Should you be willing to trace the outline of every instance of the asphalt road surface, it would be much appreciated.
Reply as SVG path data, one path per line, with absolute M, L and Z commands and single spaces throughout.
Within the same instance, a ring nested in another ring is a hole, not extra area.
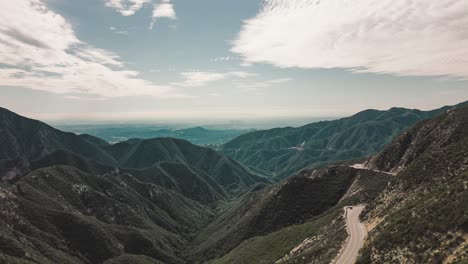
M 354 264 L 358 255 L 359 251 L 363 245 L 365 239 L 367 234 L 364 224 L 360 222 L 359 216 L 363 210 L 364 206 L 351 206 L 345 207 L 346 225 L 349 236 L 345 244 L 344 248 L 335 263 L 338 264 Z
M 356 164 L 351 166 L 349 166 L 355 169 L 362 170 L 367 170 L 376 172 L 383 173 L 394 176 L 397 174 L 393 173 L 384 171 L 369 169 L 363 164 Z

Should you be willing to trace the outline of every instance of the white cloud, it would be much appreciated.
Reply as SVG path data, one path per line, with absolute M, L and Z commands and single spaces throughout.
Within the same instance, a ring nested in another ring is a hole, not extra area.
M 39 0 L 16 0 L 4 2 L 0 11 L 0 86 L 21 87 L 55 93 L 68 94 L 80 94 L 97 95 L 103 97 L 109 97 L 139 95 L 169 96 L 173 89 L 168 86 L 159 86 L 138 77 L 139 72 L 126 69 L 125 65 L 120 60 L 119 56 L 111 52 L 94 47 L 79 40 L 75 34 L 70 24 L 61 16 L 51 11 Z
M 128 31 L 124 30 L 117 29 L 117 28 L 113 26 L 112 25 L 109 29 L 116 34 L 124 35 L 128 35 L 129 33 Z
M 442 75 L 468 79 L 468 1 L 460 0 L 298 0 L 265 0 L 264 6 L 257 16 L 246 21 L 237 38 L 233 43 L 232 51 L 241 55 L 247 63 L 269 63 L 279 67 L 322 68 L 345 68 L 360 72 L 387 73 L 397 75 L 437 76 Z
M 139 10 L 147 3 L 151 2 L 151 0 L 105 0 L 106 2 L 106 6 L 114 8 L 118 12 L 122 15 L 125 16 L 131 16 L 133 15 Z
M 240 60 L 240 57 L 237 57 L 228 56 L 224 57 L 218 57 L 210 60 L 213 62 L 218 62 L 233 61 Z
M 172 83 L 172 85 L 179 86 L 192 87 L 196 87 L 203 86 L 209 83 L 229 79 L 242 79 L 250 77 L 256 76 L 256 74 L 240 71 L 220 72 L 191 71 L 189 72 L 182 72 L 181 75 L 184 81 Z
M 150 24 L 149 29 L 153 29 L 154 25 L 159 18 L 166 18 L 174 20 L 177 19 L 173 4 L 168 0 L 163 0 L 158 4 L 154 4 L 153 9 L 152 16 L 152 20 Z
M 131 16 L 141 9 L 147 4 L 153 2 L 153 0 L 105 0 L 106 6 L 113 8 L 123 16 Z M 161 0 L 157 3 L 153 4 L 153 8 L 151 20 L 150 24 L 149 29 L 153 29 L 154 26 L 157 20 L 161 18 L 165 18 L 173 20 L 177 19 L 176 13 L 173 5 L 170 0 Z M 118 34 L 128 35 L 128 31 L 119 31 L 114 27 L 110 28 Z

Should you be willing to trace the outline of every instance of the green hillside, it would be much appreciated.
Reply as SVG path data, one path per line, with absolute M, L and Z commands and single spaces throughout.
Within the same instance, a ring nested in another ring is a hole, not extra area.
M 435 118 L 421 122 L 398 137 L 381 152 L 366 162 L 367 169 L 355 170 L 344 165 L 315 170 L 307 170 L 278 184 L 247 195 L 199 233 L 197 240 L 206 242 L 199 244 L 189 253 L 196 258 L 212 257 L 211 263 L 313 263 L 330 263 L 336 255 L 346 237 L 343 220 L 343 207 L 348 205 L 367 204 L 363 217 L 371 231 L 359 258 L 359 263 L 462 263 L 468 259 L 468 223 L 468 193 L 466 189 L 468 161 L 468 106 L 460 109 L 451 110 Z M 282 186 L 291 186 L 290 195 L 281 191 Z M 395 176 L 377 171 L 391 171 L 399 173 Z M 309 190 L 307 181 L 313 182 Z
M 386 189 L 374 202 L 370 204 L 366 219 L 373 220 L 384 217 L 384 221 L 375 228 L 370 234 L 370 238 L 364 249 L 360 263 L 399 263 L 403 260 L 413 263 L 447 263 L 468 259 L 468 193 L 467 189 L 468 175 L 468 107 L 451 111 L 439 117 L 420 124 L 403 134 L 390 145 L 380 154 L 369 161 L 369 167 L 399 171 L 397 180 Z
M 432 117 L 444 112 L 452 107 L 444 107 L 430 111 L 424 111 L 400 108 L 393 108 L 386 111 L 366 110 L 350 117 L 337 120 L 317 122 L 298 128 L 287 127 L 249 133 L 241 136 L 221 146 L 220 151 L 229 156 L 272 176 L 282 179 L 294 174 L 306 167 L 312 168 L 326 165 L 337 161 L 370 156 L 382 150 L 385 145 L 405 130 L 418 122 Z
M 250 186 L 258 182 L 269 183 L 268 179 L 237 162 L 209 148 L 194 145 L 187 141 L 168 138 L 144 139 L 134 139 L 112 145 L 101 139 L 88 135 L 77 135 L 60 131 L 41 122 L 22 117 L 5 109 L 0 109 L 0 140 L 2 144 L 0 150 L 0 159 L 5 164 L 0 170 L 4 178 L 19 178 L 30 171 L 55 165 L 67 165 L 75 167 L 85 172 L 99 174 L 119 169 L 131 174 L 137 178 L 178 192 L 189 198 L 205 203 L 213 203 L 218 200 L 225 199 L 238 194 Z M 15 164 L 21 164 L 20 168 Z
M 120 167 L 125 168 L 134 168 L 139 169 L 157 166 L 161 167 L 160 163 L 165 162 L 163 166 L 167 168 L 166 173 L 168 170 L 177 171 L 176 166 L 170 166 L 167 162 L 177 163 L 185 165 L 192 173 L 203 172 L 211 178 L 215 182 L 220 185 L 229 193 L 236 193 L 257 182 L 269 182 L 265 178 L 258 175 L 251 170 L 245 167 L 231 158 L 226 157 L 211 149 L 194 145 L 187 141 L 169 138 L 156 138 L 158 139 L 139 140 L 137 139 L 119 143 L 104 148 L 110 155 L 116 159 Z
M 178 251 L 186 245 L 191 236 L 210 219 L 212 213 L 204 207 L 174 192 L 168 191 L 158 186 L 141 182 L 126 174 L 107 174 L 100 176 L 84 173 L 74 168 L 65 166 L 56 166 L 34 171 L 21 179 L 11 188 L 0 188 L 0 228 L 2 232 L 0 247 L 0 262 L 15 263 L 100 263 L 105 260 L 124 254 L 140 254 L 169 263 L 186 263 L 176 255 Z
M 71 133 L 65 133 L 39 121 L 26 118 L 18 115 L 3 108 L 0 108 L 0 159 L 15 159 L 19 158 L 33 160 L 40 159 L 48 155 L 57 150 L 65 150 L 79 155 L 103 164 L 116 165 L 115 159 L 106 153 L 99 145 L 94 142 L 90 141 L 89 137 L 81 137 Z
M 366 171 L 357 170 L 346 166 L 338 166 L 317 170 L 307 170 L 276 185 L 264 187 L 246 194 L 238 201 L 200 232 L 194 240 L 193 247 L 188 254 L 194 261 L 218 258 L 228 253 L 227 257 L 214 261 L 214 263 L 236 263 L 225 259 L 235 259 L 241 257 L 256 255 L 270 258 L 284 255 L 296 246 L 295 242 L 300 242 L 315 233 L 318 228 L 329 228 L 329 219 L 335 219 L 342 223 L 334 226 L 344 232 L 343 223 L 341 219 L 342 206 L 356 200 L 363 202 L 371 200 L 384 189 L 391 179 L 389 175 Z M 250 252 L 250 248 L 244 245 L 258 244 L 265 252 Z M 362 189 L 350 195 L 346 195 L 354 183 L 360 185 Z M 279 245 L 273 242 L 266 244 L 258 242 L 267 240 L 280 235 Z M 346 236 L 336 233 L 338 243 Z M 269 254 L 269 248 L 279 246 L 278 250 Z M 328 220 L 321 220 L 322 216 Z M 268 261 L 263 263 L 273 263 Z

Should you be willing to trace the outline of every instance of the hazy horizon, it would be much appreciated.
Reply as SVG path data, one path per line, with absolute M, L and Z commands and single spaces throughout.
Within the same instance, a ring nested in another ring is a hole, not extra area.
M 120 125 L 157 125 L 173 127 L 188 128 L 200 126 L 205 128 L 224 129 L 238 128 L 245 129 L 262 129 L 291 126 L 296 127 L 319 121 L 333 120 L 350 116 L 366 110 L 372 109 L 384 111 L 394 107 L 400 107 L 410 109 L 416 109 L 425 111 L 436 109 L 441 107 L 455 105 L 465 101 L 457 101 L 453 103 L 431 107 L 422 108 L 399 106 L 393 106 L 386 108 L 367 108 L 348 113 L 344 113 L 334 116 L 310 116 L 306 115 L 302 116 L 281 116 L 271 117 L 273 116 L 259 117 L 254 115 L 238 117 L 232 117 L 226 116 L 214 118 L 204 117 L 200 118 L 186 117 L 187 118 L 177 117 L 157 117 L 158 113 L 146 113 L 142 116 L 134 115 L 132 119 L 128 113 L 113 113 L 113 119 L 103 113 L 90 115 L 88 119 L 79 115 L 55 114 L 18 113 L 29 118 L 41 120 L 55 126 L 93 125 L 117 126 Z

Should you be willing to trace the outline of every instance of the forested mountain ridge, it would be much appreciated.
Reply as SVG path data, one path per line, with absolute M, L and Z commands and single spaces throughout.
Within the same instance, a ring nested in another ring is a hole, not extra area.
M 371 225 L 368 241 L 365 246 L 359 263 L 399 263 L 403 262 L 412 263 L 465 263 L 468 259 L 468 137 L 468 106 L 459 109 L 451 110 L 442 115 L 419 124 L 404 133 L 387 146 L 382 152 L 369 160 L 366 166 L 371 169 L 378 169 L 392 171 L 398 173 L 395 181 L 390 184 L 377 198 L 368 205 L 364 219 Z
M 208 256 L 214 259 L 210 263 L 222 264 L 241 263 L 331 263 L 337 255 L 347 236 L 345 227 L 343 208 L 362 204 L 366 206 L 362 218 L 369 233 L 358 259 L 359 263 L 465 263 L 468 259 L 468 194 L 467 190 L 468 172 L 468 106 L 445 111 L 441 115 L 419 123 L 399 136 L 386 146 L 382 152 L 368 159 L 359 166 L 353 166 L 353 160 L 320 169 L 308 169 L 275 185 L 265 187 L 250 193 L 201 231 L 195 240 L 200 242 L 189 251 L 195 259 Z
M 245 167 L 241 164 L 210 149 L 194 145 L 184 140 L 161 138 L 141 140 L 136 139 L 112 145 L 98 138 L 88 135 L 77 135 L 60 131 L 42 122 L 26 118 L 4 109 L 0 109 L 0 223 L 0 263 L 118 263 L 122 261 L 133 263 L 186 263 L 181 253 L 195 234 L 213 218 L 216 204 L 234 198 L 249 187 L 258 183 L 269 183 L 269 180 Z
M 227 198 L 258 182 L 269 182 L 269 180 L 239 163 L 211 149 L 194 145 L 187 141 L 168 138 L 144 139 L 134 139 L 112 145 L 98 138 L 88 135 L 77 135 L 60 131 L 42 122 L 26 118 L 2 108 L 0 108 L 0 160 L 17 160 L 17 162 L 9 162 L 13 167 L 0 169 L 5 174 L 0 176 L 11 178 L 32 170 L 53 165 L 70 165 L 89 173 L 95 173 L 99 174 L 120 168 L 136 177 L 182 193 L 190 198 L 207 203 L 213 202 L 221 198 Z
M 454 106 L 448 106 L 429 111 L 400 108 L 392 108 L 386 111 L 366 110 L 349 117 L 336 120 L 318 122 L 295 128 L 290 127 L 252 132 L 242 135 L 220 147 L 221 152 L 243 163 L 280 179 L 287 177 L 307 167 L 311 168 L 323 166 L 337 161 L 370 156 L 383 149 L 385 145 L 405 130 L 420 121 L 428 119 L 443 113 L 449 109 L 459 107 L 468 104 L 468 101 Z
M 195 232 L 208 222 L 212 215 L 209 209 L 183 196 L 153 184 L 144 183 L 127 174 L 113 174 L 96 175 L 84 173 L 75 168 L 66 166 L 54 166 L 33 171 L 20 179 L 10 187 L 0 187 L 0 263 L 100 263 L 125 255 L 134 263 L 139 263 L 142 255 L 168 263 L 185 263 L 180 257 L 177 251 L 181 250 Z
M 94 142 L 98 140 L 91 136 L 85 137 L 81 137 L 72 133 L 63 132 L 52 127 L 42 122 L 24 117 L 16 114 L 4 108 L 0 108 L 0 143 L 2 147 L 0 149 L 0 159 L 18 159 L 16 158 L 31 160 L 40 159 L 57 150 L 66 150 L 106 165 L 116 165 L 116 160 Z

